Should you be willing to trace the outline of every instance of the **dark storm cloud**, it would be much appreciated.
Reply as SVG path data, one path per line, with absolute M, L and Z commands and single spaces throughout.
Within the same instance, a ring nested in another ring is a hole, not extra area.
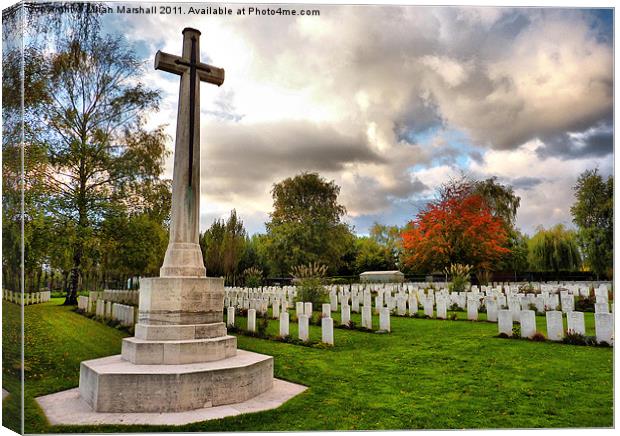
M 536 187 L 545 181 L 545 179 L 537 177 L 524 176 L 509 180 L 507 183 L 515 189 L 529 190 Z
M 571 135 L 564 133 L 549 137 L 542 138 L 543 145 L 537 148 L 535 153 L 542 158 L 557 157 L 564 160 L 569 159 L 580 159 L 596 157 L 605 157 L 613 152 L 613 128 L 609 125 L 603 125 L 577 135 Z
M 206 146 L 203 155 L 203 176 L 211 194 L 217 196 L 255 194 L 270 189 L 272 183 L 280 178 L 294 175 L 302 171 L 313 171 L 333 173 L 341 171 L 348 165 L 362 163 L 385 164 L 385 159 L 370 149 L 365 137 L 361 136 L 345 136 L 331 128 L 301 121 L 266 123 L 252 125 L 234 124 L 216 124 L 205 127 L 205 138 Z

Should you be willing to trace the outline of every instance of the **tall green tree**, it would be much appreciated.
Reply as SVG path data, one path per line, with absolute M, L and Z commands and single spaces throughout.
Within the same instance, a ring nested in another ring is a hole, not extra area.
M 391 256 L 392 260 L 389 264 L 393 264 L 393 267 L 398 267 L 400 255 L 402 251 L 401 233 L 404 230 L 397 226 L 384 225 L 377 222 L 375 222 L 369 230 L 369 237 L 379 244 L 387 249 Z
M 574 223 L 579 227 L 578 238 L 584 254 L 586 264 L 596 275 L 611 278 L 613 267 L 613 176 L 609 176 L 606 180 L 601 176 L 597 169 L 586 171 L 580 175 L 574 188 L 575 202 L 571 208 Z
M 199 241 L 203 252 L 203 258 L 205 265 L 207 275 L 218 276 L 224 276 L 227 283 L 235 285 L 240 275 L 247 265 L 241 265 L 246 248 L 246 245 L 248 237 L 242 221 L 238 217 L 236 212 L 233 208 L 229 217 L 226 221 L 222 220 L 215 220 L 211 226 L 201 236 Z
M 33 118 L 34 125 L 45 125 L 44 133 L 36 136 L 36 141 L 46 147 L 48 164 L 41 169 L 49 197 L 47 208 L 51 214 L 74 223 L 75 237 L 72 243 L 71 285 L 67 295 L 66 304 L 75 304 L 87 246 L 93 243 L 89 238 L 96 238 L 110 205 L 125 203 L 126 208 L 145 200 L 144 185 L 157 185 L 162 171 L 166 138 L 161 127 L 150 131 L 145 128 L 147 114 L 158 110 L 159 92 L 146 87 L 140 80 L 143 72 L 142 63 L 123 39 L 94 32 L 87 38 L 79 39 L 69 37 L 59 41 L 57 51 L 39 51 L 45 70 L 45 86 L 42 90 L 41 106 Z
M 373 237 L 357 237 L 355 245 L 356 250 L 355 263 L 355 272 L 358 274 L 365 271 L 379 271 L 392 270 L 397 269 L 392 251 L 387 247 L 378 243 Z
M 102 259 L 101 278 L 106 284 L 113 274 L 116 281 L 124 281 L 126 277 L 143 276 L 158 276 L 163 261 L 168 240 L 167 229 L 159 222 L 146 213 L 138 214 L 118 214 L 114 216 L 110 216 L 102 223 L 101 238 L 101 253 Z
M 212 276 L 217 277 L 224 276 L 223 255 L 222 256 L 225 230 L 225 221 L 217 219 L 212 224 L 202 235 L 200 235 L 199 241 L 201 248 L 207 276 Z
M 270 262 L 273 274 L 286 275 L 294 266 L 316 262 L 327 265 L 331 273 L 337 272 L 343 261 L 343 255 L 354 242 L 354 238 L 348 225 L 342 222 L 342 218 L 346 212 L 345 207 L 338 203 L 338 196 L 340 189 L 334 182 L 325 180 L 316 173 L 303 173 L 274 184 L 272 191 L 274 206 L 270 221 L 266 223 L 267 233 L 267 244 Z
M 492 215 L 500 218 L 504 221 L 507 230 L 514 226 L 517 211 L 520 204 L 520 197 L 517 196 L 511 186 L 498 183 L 497 176 L 482 180 L 475 180 L 461 174 L 461 176 L 451 180 L 440 187 L 438 192 L 439 196 L 438 202 L 461 198 L 465 198 L 471 195 L 478 195 L 483 198 Z
M 561 223 L 549 229 L 539 227 L 537 232 L 528 240 L 528 261 L 532 271 L 548 272 L 575 271 L 580 269 L 582 263 L 578 245 L 576 232 L 565 228 Z
M 529 270 L 528 255 L 528 245 L 529 237 L 525 234 L 521 233 L 518 229 L 511 229 L 508 233 L 508 239 L 507 248 L 511 251 L 504 256 L 498 265 L 498 271 L 513 272 L 515 275 Z

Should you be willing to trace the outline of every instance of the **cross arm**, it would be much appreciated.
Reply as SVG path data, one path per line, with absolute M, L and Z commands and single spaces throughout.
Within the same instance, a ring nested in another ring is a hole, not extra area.
M 181 57 L 160 51 L 157 51 L 155 58 L 154 66 L 156 70 L 160 70 L 179 75 L 181 75 L 189 69 L 190 65 L 188 61 Z M 225 75 L 224 69 L 211 66 L 204 63 L 198 63 L 196 66 L 196 71 L 199 78 L 202 81 L 214 84 L 218 86 L 222 85 L 224 81 Z

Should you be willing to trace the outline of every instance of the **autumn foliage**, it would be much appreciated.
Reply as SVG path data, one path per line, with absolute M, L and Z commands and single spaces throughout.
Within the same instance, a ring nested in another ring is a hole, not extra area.
M 506 227 L 501 217 L 493 215 L 490 209 L 481 195 L 472 194 L 461 196 L 452 196 L 429 204 L 426 209 L 418 214 L 415 220 L 411 221 L 402 233 L 402 239 L 404 252 L 403 264 L 417 272 L 441 270 L 447 265 L 454 263 L 472 264 L 477 270 L 493 270 L 493 264 L 510 251 L 505 247 L 508 237 Z

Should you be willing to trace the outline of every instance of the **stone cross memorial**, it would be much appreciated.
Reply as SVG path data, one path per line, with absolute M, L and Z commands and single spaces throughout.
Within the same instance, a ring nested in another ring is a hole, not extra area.
M 173 185 L 169 244 L 160 273 L 161 277 L 174 276 L 205 277 L 205 269 L 198 241 L 199 234 L 200 186 L 200 138 L 199 119 L 200 111 L 199 90 L 201 81 L 221 86 L 224 81 L 224 70 L 199 62 L 199 43 L 200 31 L 186 27 L 183 32 L 183 48 L 181 57 L 159 51 L 155 55 L 155 69 L 181 75 L 176 135 L 173 176 Z
M 198 243 L 200 202 L 200 108 L 199 95 L 200 81 L 222 86 L 224 79 L 224 70 L 200 62 L 200 31 L 186 27 L 183 31 L 182 55 L 178 56 L 157 51 L 154 68 L 180 76 L 180 89 L 174 161 L 170 233 L 169 243 L 159 277 L 141 279 L 139 302 L 139 318 L 135 328 L 135 337 L 123 339 L 121 355 L 81 362 L 79 394 L 97 412 L 179 412 L 213 406 L 243 402 L 271 389 L 273 385 L 273 357 L 237 350 L 236 337 L 228 335 L 223 318 L 224 304 L 224 279 L 206 277 L 202 254 Z M 255 318 L 249 317 L 250 329 L 255 329 Z

